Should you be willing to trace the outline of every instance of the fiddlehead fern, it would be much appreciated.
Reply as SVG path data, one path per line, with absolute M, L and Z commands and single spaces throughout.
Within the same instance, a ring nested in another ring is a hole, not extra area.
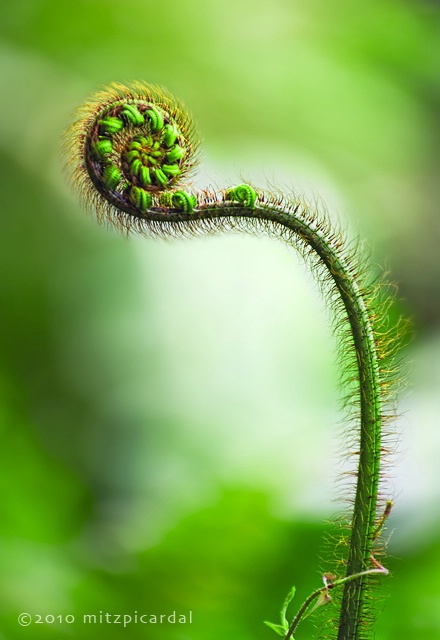
M 355 256 L 347 251 L 339 234 L 332 230 L 327 220 L 300 201 L 258 191 L 249 185 L 241 185 L 218 192 L 204 191 L 192 192 L 187 181 L 194 167 L 198 144 L 198 138 L 185 109 L 163 90 L 140 83 L 134 83 L 128 86 L 114 85 L 97 95 L 79 110 L 78 118 L 67 133 L 65 148 L 66 162 L 80 196 L 88 207 L 96 212 L 99 220 L 109 221 L 125 232 L 136 231 L 145 235 L 176 236 L 226 230 L 242 230 L 281 238 L 298 250 L 313 269 L 326 295 L 332 302 L 343 325 L 349 329 L 343 348 L 342 361 L 353 365 L 357 376 L 356 393 L 359 410 L 359 435 L 357 476 L 346 559 L 345 577 L 332 581 L 331 586 L 343 585 L 337 634 L 338 640 L 358 640 L 367 633 L 366 593 L 371 574 L 386 572 L 373 555 L 373 549 L 385 517 L 377 518 L 383 425 L 389 419 L 384 410 L 391 372 L 385 363 L 383 346 L 387 338 L 372 289 L 367 287 Z M 308 605 L 314 598 L 329 593 L 327 585 L 310 596 L 294 620 L 285 638 L 291 637 Z

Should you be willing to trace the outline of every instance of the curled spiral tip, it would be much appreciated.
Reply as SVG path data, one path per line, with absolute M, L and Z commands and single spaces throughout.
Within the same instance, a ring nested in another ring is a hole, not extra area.
M 100 218 L 120 221 L 120 216 L 125 214 L 137 218 L 146 217 L 148 211 L 164 212 L 164 205 L 185 213 L 192 212 L 197 203 L 196 197 L 187 193 L 185 181 L 189 178 L 197 162 L 199 138 L 190 116 L 181 103 L 165 90 L 144 83 L 134 82 L 127 85 L 114 84 L 93 96 L 78 112 L 78 118 L 66 133 L 64 150 L 65 164 L 82 199 Z
M 238 203 L 252 209 L 255 208 L 255 204 L 258 196 L 256 192 L 250 185 L 246 184 L 243 184 L 227 190 L 225 193 L 225 200 Z

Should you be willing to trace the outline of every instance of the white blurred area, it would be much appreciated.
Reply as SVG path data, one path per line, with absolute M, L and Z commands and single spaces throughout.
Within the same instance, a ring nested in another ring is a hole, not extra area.
M 132 241 L 145 286 L 145 308 L 148 313 L 148 344 L 155 340 L 160 357 L 155 382 L 155 412 L 177 419 L 182 430 L 180 438 L 199 452 L 198 470 L 175 458 L 175 448 L 158 461 L 158 510 L 154 526 L 167 528 L 182 513 L 214 500 L 221 487 L 236 484 L 260 488 L 270 494 L 274 514 L 287 519 L 329 517 L 339 509 L 336 478 L 351 466 L 340 462 L 340 451 L 344 452 L 343 415 L 339 407 L 338 373 L 335 356 L 336 345 L 328 315 L 315 282 L 293 249 L 270 239 L 236 234 L 164 242 L 141 239 Z M 421 541 L 438 514 L 431 506 L 439 501 L 439 475 L 440 435 L 435 426 L 440 407 L 438 392 L 438 344 L 415 344 L 405 356 L 414 362 L 408 369 L 411 380 L 399 407 L 400 417 L 392 429 L 396 444 L 388 485 L 391 496 L 396 499 L 392 523 L 397 525 L 391 543 L 402 545 L 416 533 Z M 132 528 L 143 545 L 148 531 L 152 534 L 151 522 Z M 323 188 L 335 202 L 335 192 L 325 182 Z M 172 496 L 173 507 L 166 513 L 167 495 Z M 230 184 L 229 177 L 218 183 Z

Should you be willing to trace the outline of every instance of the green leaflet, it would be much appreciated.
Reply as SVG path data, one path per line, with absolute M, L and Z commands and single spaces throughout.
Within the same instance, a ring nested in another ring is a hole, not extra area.
M 279 635 L 285 637 L 289 630 L 289 623 L 287 619 L 287 610 L 289 605 L 292 601 L 295 595 L 296 589 L 295 587 L 292 587 L 283 604 L 282 608 L 280 612 L 280 616 L 281 624 L 276 624 L 266 621 L 264 623 L 273 630 Z

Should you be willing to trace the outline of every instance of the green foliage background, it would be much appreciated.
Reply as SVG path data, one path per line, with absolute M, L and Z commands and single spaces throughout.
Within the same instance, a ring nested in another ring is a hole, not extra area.
M 2 0 L 0 4 L 0 319 L 0 495 L 0 639 L 116 638 L 168 640 L 273 637 L 261 621 L 275 618 L 286 593 L 295 583 L 299 601 L 318 585 L 323 521 L 338 509 L 334 480 L 341 471 L 337 371 L 328 319 L 315 286 L 294 254 L 270 240 L 231 236 L 171 243 L 118 237 L 84 215 L 65 183 L 60 167 L 61 136 L 76 106 L 103 84 L 139 79 L 162 85 L 184 100 L 196 117 L 204 137 L 204 162 L 197 184 L 231 185 L 243 174 L 255 182 L 302 190 L 312 200 L 319 194 L 352 235 L 368 238 L 373 261 L 386 266 L 399 286 L 402 311 L 414 319 L 415 337 L 402 356 L 411 361 L 411 391 L 402 401 L 394 479 L 397 502 L 391 521 L 390 565 L 394 578 L 383 582 L 384 609 L 376 630 L 376 640 L 440 638 L 439 439 L 440 283 L 438 201 L 439 14 L 436 2 L 392 0 L 363 2 L 186 0 L 170 2 L 97 0 Z M 193 625 L 83 625 L 78 621 L 87 613 L 133 614 L 193 611 Z M 19 612 L 76 616 L 77 623 L 18 626 Z M 297 638 L 311 638 L 314 625 L 305 622 Z

